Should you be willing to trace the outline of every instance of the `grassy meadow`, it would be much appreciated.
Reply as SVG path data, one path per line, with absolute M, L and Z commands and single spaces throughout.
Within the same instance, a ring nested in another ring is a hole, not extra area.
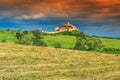
M 106 54 L 95 52 L 80 51 L 74 50 L 59 49 L 55 48 L 43 47 L 29 46 L 25 45 L 21 45 L 10 43 L 0 43 L 0 80 L 120 80 L 120 55 L 118 54 Z
M 15 38 L 15 30 L 14 32 L 5 30 L 0 30 L 0 42 L 3 40 L 5 40 L 9 43 L 14 43 L 18 40 Z
M 63 35 L 44 35 L 44 38 L 42 40 L 47 43 L 49 47 L 54 47 L 55 42 L 56 43 L 60 43 L 62 46 L 62 48 L 68 49 L 72 49 L 75 45 L 76 41 L 76 37 L 75 36 Z M 7 30 L 0 30 L 0 43 L 2 40 L 6 40 L 7 43 L 13 43 L 17 42 L 17 39 L 15 37 L 15 32 L 17 31 L 13 31 L 9 30 L 11 31 Z M 102 38 L 98 38 L 103 41 L 102 42 L 103 47 L 108 48 L 115 48 L 120 49 L 120 39 L 116 39 Z M 30 37 L 31 36 L 31 32 L 29 32 Z
M 75 36 L 61 35 L 55 35 L 57 36 L 52 35 L 48 35 L 44 37 L 43 41 L 45 41 L 48 45 L 50 47 L 54 47 L 55 42 L 56 43 L 60 43 L 62 46 L 62 47 L 67 49 L 72 48 L 75 46 L 76 41 L 76 37 Z
M 112 48 L 116 48 L 120 49 L 120 39 L 115 39 L 103 38 L 99 38 L 102 40 L 104 48 L 105 47 Z

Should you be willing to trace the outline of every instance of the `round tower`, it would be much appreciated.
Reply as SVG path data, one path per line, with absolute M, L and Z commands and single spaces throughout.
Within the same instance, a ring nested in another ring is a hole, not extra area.
M 59 27 L 55 27 L 55 31 L 59 31 L 60 28 Z

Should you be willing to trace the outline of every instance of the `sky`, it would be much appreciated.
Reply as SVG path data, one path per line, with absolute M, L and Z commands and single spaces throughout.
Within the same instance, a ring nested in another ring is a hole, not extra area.
M 112 37 L 116 37 L 120 38 L 120 0 L 0 0 L 0 29 L 17 29 L 28 30 L 41 29 L 45 29 L 48 31 L 53 31 L 56 26 L 61 26 L 65 23 L 69 21 L 72 24 L 76 26 L 80 29 L 80 31 L 87 33 L 91 35 L 101 36 Z

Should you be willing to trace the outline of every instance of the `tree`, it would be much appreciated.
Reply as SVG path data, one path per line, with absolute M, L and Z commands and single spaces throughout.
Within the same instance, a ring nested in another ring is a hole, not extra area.
M 33 33 L 34 41 L 36 41 L 36 42 L 40 40 L 42 38 L 40 30 L 34 30 Z
M 22 32 L 18 30 L 16 33 L 16 37 L 18 41 L 17 43 L 20 44 L 31 45 L 32 43 L 32 36 L 28 34 L 28 31 L 24 31 Z
M 40 30 L 34 30 L 33 33 L 33 45 L 40 46 L 47 46 L 47 44 L 41 40 L 43 38 L 41 33 Z
M 28 34 L 24 35 L 23 36 L 20 42 L 18 43 L 20 44 L 31 45 L 32 44 L 32 40 L 31 35 L 26 35 Z
M 24 32 L 23 30 L 23 35 L 27 35 L 28 33 L 29 32 L 25 30 Z
M 55 43 L 54 46 L 54 48 L 62 48 L 62 45 L 59 43 Z
M 16 33 L 16 37 L 18 40 L 18 44 L 21 40 L 23 35 L 20 33 L 20 31 L 19 31 L 17 32 Z
M 82 32 L 81 32 L 77 34 L 76 39 L 77 39 L 74 49 L 83 50 L 94 50 L 101 47 L 102 41 L 98 39 L 92 37 Z

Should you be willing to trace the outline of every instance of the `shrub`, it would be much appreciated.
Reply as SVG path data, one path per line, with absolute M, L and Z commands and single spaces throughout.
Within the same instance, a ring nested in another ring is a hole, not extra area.
M 14 32 L 15 31 L 11 30 L 11 34 L 14 34 Z
M 115 52 L 116 51 L 120 51 L 120 49 L 112 48 L 102 48 L 102 51 L 110 51 Z
M 32 42 L 33 40 L 33 45 L 38 46 L 47 46 L 47 44 L 40 39 L 44 38 L 42 36 L 43 34 L 39 31 L 41 30 L 35 30 L 33 31 L 33 35 Z
M 75 30 L 70 32 L 68 31 L 64 31 L 59 33 L 55 33 L 58 34 L 67 35 L 74 36 L 80 32 L 79 30 Z
M 32 41 L 31 36 L 27 35 L 24 35 L 21 40 L 22 41 L 17 42 L 20 44 L 31 45 L 32 43 Z
M 19 44 L 31 45 L 32 43 L 32 38 L 28 33 L 27 31 L 22 31 L 24 32 L 18 31 L 16 33 L 16 37 L 18 41 L 16 42 Z
M 7 41 L 5 40 L 0 41 L 3 42 L 3 43 Z
M 17 32 L 16 33 L 16 37 L 18 41 L 19 44 L 23 36 L 21 32 L 19 31 Z
M 54 46 L 54 48 L 62 48 L 61 44 L 59 43 L 55 43 Z
M 43 38 L 41 34 L 40 30 L 34 30 L 33 32 L 33 36 L 32 41 L 33 39 L 33 44 L 34 44 L 38 43 L 37 44 L 42 41 L 39 40 Z
M 38 41 L 33 43 L 33 45 L 38 46 L 48 46 L 46 43 L 40 40 Z
M 92 37 L 82 32 L 79 33 L 79 35 L 78 33 L 76 37 L 77 41 L 75 45 L 74 49 L 81 50 L 94 50 L 100 48 L 101 48 L 102 41 L 98 39 Z
M 24 32 L 21 34 L 26 35 L 28 34 L 28 31 L 24 30 L 26 31 L 22 31 Z

